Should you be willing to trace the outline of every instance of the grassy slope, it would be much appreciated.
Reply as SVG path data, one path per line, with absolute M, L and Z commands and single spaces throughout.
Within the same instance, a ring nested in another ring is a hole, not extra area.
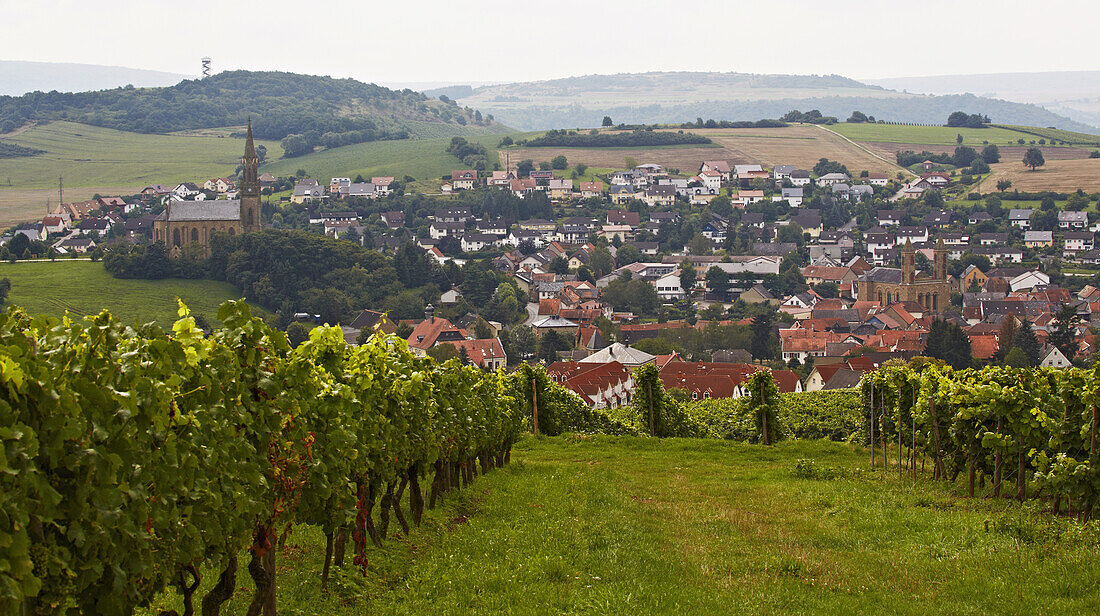
M 792 442 L 769 448 L 718 441 L 564 437 L 523 441 L 513 453 L 513 465 L 484 477 L 431 513 L 410 538 L 391 537 L 384 550 L 370 549 L 368 577 L 340 573 L 327 597 L 316 591 L 324 540 L 314 528 L 296 529 L 280 559 L 280 612 L 299 614 L 731 614 L 924 614 L 1095 613 L 1100 606 L 1100 550 L 1094 535 L 1069 522 L 1015 503 L 957 498 L 948 486 L 865 473 L 834 481 L 798 479 L 791 472 L 799 457 L 854 471 L 867 465 L 863 449 L 829 442 Z M 238 591 L 227 613 L 244 613 L 250 584 L 242 565 Z M 173 599 L 165 595 L 155 607 L 162 608 Z M 204 589 L 217 577 L 208 571 Z
M 304 169 L 311 178 L 324 178 L 343 176 L 354 177 L 360 174 L 367 178 L 373 175 L 411 176 L 419 180 L 440 177 L 462 167 L 461 160 L 445 152 L 451 137 L 438 138 L 401 141 L 384 141 L 350 145 L 301 157 L 280 160 L 264 165 L 262 170 L 278 176 L 293 175 L 297 169 Z M 497 162 L 496 147 L 502 139 L 500 135 L 466 136 L 469 141 L 484 144 L 488 150 L 490 167 Z
M 230 284 L 216 281 L 175 279 L 159 280 L 122 280 L 112 278 L 104 269 L 101 262 L 59 260 L 55 262 L 32 262 L 0 263 L 0 278 L 8 278 L 12 284 L 8 303 L 23 307 L 32 315 L 46 314 L 61 317 L 66 311 L 75 316 L 94 314 L 105 308 L 127 323 L 155 321 L 167 328 L 177 317 L 176 297 L 182 298 L 195 314 L 203 314 L 213 326 L 217 323 L 217 308 L 223 301 L 240 298 L 240 293 Z
M 7 140 L 21 145 L 46 150 L 47 154 L 21 159 L 6 159 L 0 167 L 0 193 L 7 187 L 7 180 L 11 179 L 13 189 L 57 189 L 57 176 L 63 176 L 66 186 L 133 186 L 139 189 L 150 183 L 174 184 L 184 181 L 201 181 L 222 175 L 232 174 L 243 152 L 244 140 L 212 136 L 146 135 L 65 122 L 53 122 L 29 129 Z M 261 141 L 273 157 L 281 153 L 278 143 Z

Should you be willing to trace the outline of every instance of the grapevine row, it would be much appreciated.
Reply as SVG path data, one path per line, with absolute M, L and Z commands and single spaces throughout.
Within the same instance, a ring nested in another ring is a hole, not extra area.
M 275 549 L 297 523 L 320 526 L 328 540 L 321 585 L 349 551 L 353 562 L 365 571 L 369 544 L 382 545 L 392 516 L 405 534 L 410 531 L 401 502 L 406 492 L 413 524 L 447 491 L 467 484 L 478 474 L 506 463 L 526 420 L 520 394 L 522 377 L 488 373 L 452 361 L 442 365 L 413 355 L 402 340 L 378 334 L 361 346 L 346 345 L 338 328 L 314 328 L 309 340 L 292 349 L 285 335 L 251 316 L 244 302 L 227 302 L 218 313 L 224 327 L 206 335 L 183 307 L 170 333 L 152 324 L 130 328 L 106 313 L 81 321 L 31 318 L 17 308 L 0 315 L 0 613 L 127 615 L 169 587 L 183 595 L 184 614 L 217 615 L 236 589 L 238 554 L 245 550 L 255 591 L 248 614 L 275 614 Z M 208 592 L 196 597 L 203 570 L 221 572 Z
M 872 452 L 881 448 L 881 459 L 888 464 L 896 451 L 898 472 L 910 469 L 915 476 L 918 458 L 930 461 L 933 478 L 954 481 L 966 471 L 968 495 L 975 496 L 979 483 L 991 480 L 990 496 L 999 497 L 1008 490 L 1005 483 L 1014 482 L 1016 499 L 1027 499 L 1029 486 L 1052 501 L 1054 512 L 1072 512 L 1087 520 L 1092 515 L 1100 492 L 1100 450 L 1097 443 L 1098 423 L 1097 393 L 1100 388 L 1100 367 L 1091 370 L 994 367 L 958 371 L 931 363 L 918 366 L 888 366 L 865 376 L 861 382 Z

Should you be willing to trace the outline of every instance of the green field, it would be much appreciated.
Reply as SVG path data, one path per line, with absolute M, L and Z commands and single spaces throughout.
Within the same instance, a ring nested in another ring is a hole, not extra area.
M 440 177 L 462 167 L 460 160 L 446 152 L 451 137 L 397 141 L 380 141 L 351 145 L 315 153 L 306 156 L 275 161 L 264 165 L 261 170 L 277 176 L 292 175 L 301 168 L 312 178 L 349 177 L 361 175 L 365 178 L 382 175 L 401 177 L 409 175 L 419 181 Z M 501 139 L 502 135 L 467 136 L 468 141 L 480 143 L 487 148 L 489 156 L 489 167 L 498 162 L 496 147 Z M 438 180 L 433 187 L 438 191 Z
M 1048 141 L 1053 140 L 1064 141 L 1072 145 L 1100 146 L 1100 136 L 1052 128 L 1044 128 L 1024 126 L 996 125 L 997 126 L 1019 131 L 1032 137 L 1025 137 L 1029 141 L 1035 137 L 1048 139 Z
M 840 123 L 826 127 L 857 142 L 881 142 L 957 146 L 957 135 L 963 135 L 963 144 L 972 147 L 982 147 L 987 140 L 990 144 L 1003 145 L 1017 145 L 1017 140 L 1022 138 L 1029 141 L 1036 136 L 1004 128 L 996 127 L 980 129 L 939 126 L 918 126 L 879 124 Z
M 139 188 L 151 183 L 174 184 L 185 181 L 201 182 L 212 177 L 231 175 L 240 161 L 244 148 L 244 139 L 211 136 L 156 135 L 132 133 L 67 122 L 52 122 L 33 127 L 6 140 L 29 147 L 45 150 L 47 154 L 19 159 L 6 159 L 0 163 L 0 193 L 7 189 L 56 189 L 59 175 L 63 177 L 66 186 L 131 186 Z M 267 147 L 271 158 L 282 154 L 278 142 L 258 141 Z
M 204 315 L 211 325 L 215 325 L 218 306 L 227 300 L 240 298 L 240 293 L 229 283 L 206 280 L 175 279 L 157 280 L 126 280 L 113 278 L 105 270 L 101 262 L 58 260 L 54 262 L 0 262 L 0 278 L 10 279 L 12 287 L 7 304 L 24 307 L 30 315 L 62 316 L 67 312 L 75 317 L 97 313 L 106 308 L 115 316 L 128 323 L 155 321 L 166 328 L 177 319 L 177 297 L 181 298 L 195 314 Z M 253 308 L 260 314 L 266 314 L 261 309 Z
M 297 528 L 290 533 L 279 559 L 279 613 L 296 615 L 453 614 L 1082 614 L 1100 611 L 1100 544 L 1095 527 L 1048 515 L 1046 505 L 963 498 L 948 484 L 898 479 L 894 473 L 868 472 L 866 451 L 851 445 L 821 441 L 784 442 L 773 448 L 724 441 L 567 436 L 523 440 L 512 454 L 512 465 L 478 478 L 473 485 L 450 497 L 407 537 L 391 536 L 383 550 L 369 548 L 366 578 L 349 567 L 337 573 L 328 595 L 317 591 L 324 540 L 316 528 Z M 793 473 L 798 459 L 810 459 L 845 476 L 832 480 L 800 478 Z M 236 594 L 225 613 L 245 613 L 251 585 L 242 559 Z M 158 611 L 174 603 L 175 596 L 162 596 L 153 607 Z M 207 570 L 200 593 L 217 577 Z

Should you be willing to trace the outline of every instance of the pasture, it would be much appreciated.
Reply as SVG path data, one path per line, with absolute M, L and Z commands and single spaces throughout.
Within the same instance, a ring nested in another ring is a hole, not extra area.
M 125 323 L 142 323 L 154 321 L 167 329 L 177 318 L 177 297 L 183 300 L 196 315 L 203 315 L 212 326 L 217 324 L 217 309 L 225 301 L 242 297 L 236 288 L 225 282 L 183 279 L 145 280 L 115 279 L 106 272 L 101 262 L 59 259 L 55 262 L 0 262 L 0 278 L 7 278 L 12 284 L 7 304 L 23 307 L 30 315 L 63 316 L 67 313 L 74 318 L 96 314 L 105 308 Z M 253 307 L 254 314 L 266 314 L 261 308 Z
M 1050 515 L 1042 504 L 962 497 L 966 486 L 898 478 L 894 472 L 868 471 L 866 450 L 849 444 L 820 441 L 789 441 L 770 448 L 727 441 L 567 435 L 553 438 L 525 438 L 514 449 L 511 464 L 479 478 L 426 515 L 424 523 L 407 537 L 392 532 L 383 549 L 368 547 L 365 577 L 349 565 L 335 573 L 329 593 L 317 591 L 325 539 L 315 527 L 293 528 L 278 555 L 280 612 L 298 615 L 457 614 L 1080 614 L 1100 611 L 1100 547 L 1095 528 Z M 226 613 L 244 613 L 251 594 L 243 560 L 236 591 Z M 160 596 L 145 615 L 178 605 L 176 595 Z M 215 582 L 215 572 L 205 571 L 201 593 Z M 800 460 L 812 460 L 813 473 L 797 472 Z

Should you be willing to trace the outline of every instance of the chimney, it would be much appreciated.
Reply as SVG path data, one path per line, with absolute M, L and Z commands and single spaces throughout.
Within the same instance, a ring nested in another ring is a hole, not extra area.
M 425 308 L 425 315 L 430 324 L 434 324 L 434 306 L 429 303 Z

